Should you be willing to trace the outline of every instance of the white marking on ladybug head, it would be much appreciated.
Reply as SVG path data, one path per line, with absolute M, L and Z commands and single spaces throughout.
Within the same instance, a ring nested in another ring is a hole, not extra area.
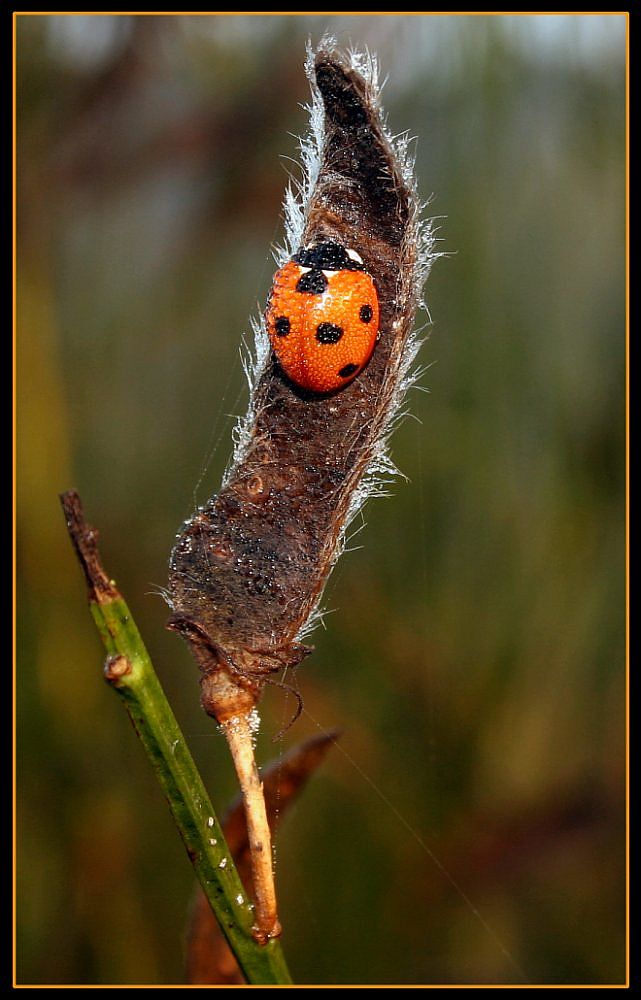
M 364 264 L 363 263 L 362 257 L 354 250 L 350 248 L 346 248 L 346 253 L 349 258 L 360 264 Z

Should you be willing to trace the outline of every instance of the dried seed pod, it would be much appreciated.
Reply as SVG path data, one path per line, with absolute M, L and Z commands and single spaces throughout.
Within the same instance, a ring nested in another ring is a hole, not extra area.
M 300 640 L 311 629 L 326 580 L 342 548 L 346 526 L 361 506 L 395 471 L 386 449 L 392 424 L 412 377 L 410 371 L 419 345 L 412 331 L 423 284 L 434 256 L 432 227 L 420 215 L 406 138 L 393 140 L 387 132 L 379 108 L 375 62 L 369 57 L 338 52 L 330 40 L 308 54 L 307 69 L 312 87 L 311 138 L 301 145 L 305 178 L 297 195 L 290 190 L 286 197 L 286 247 L 278 254 L 281 268 L 294 257 L 306 275 L 334 275 L 339 267 L 325 251 L 314 257 L 314 247 L 337 246 L 350 254 L 340 266 L 371 276 L 377 295 L 378 338 L 355 376 L 337 391 L 314 392 L 292 380 L 280 365 L 263 324 L 256 326 L 257 351 L 250 369 L 250 412 L 238 429 L 235 452 L 221 489 L 183 527 L 171 556 L 169 595 L 173 612 L 169 626 L 188 638 L 201 668 L 203 706 L 220 721 L 239 710 L 232 697 L 237 689 L 243 709 L 257 698 L 268 674 L 298 663 L 309 650 Z M 324 321 L 318 342 L 331 350 L 343 329 Z M 301 295 L 323 294 L 322 282 L 303 281 Z M 373 305 L 362 312 L 362 323 L 371 321 Z M 290 330 L 283 321 L 275 336 Z

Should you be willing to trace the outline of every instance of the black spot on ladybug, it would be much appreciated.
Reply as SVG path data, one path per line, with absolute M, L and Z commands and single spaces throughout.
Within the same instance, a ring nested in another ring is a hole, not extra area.
M 315 294 L 320 294 L 324 293 L 328 285 L 328 280 L 321 270 L 313 269 L 303 274 L 299 279 L 296 286 L 296 291 L 301 292 L 305 292 Z
M 324 344 L 336 344 L 342 337 L 344 332 L 342 327 L 327 322 L 323 322 L 318 325 L 316 333 L 316 338 L 319 343 Z
M 339 370 L 338 375 L 342 378 L 347 378 L 354 374 L 357 370 L 359 366 L 357 364 L 349 363 Z
M 290 321 L 288 317 L 284 316 L 281 316 L 276 319 L 274 324 L 276 333 L 278 336 L 283 337 L 287 336 L 290 332 Z
M 371 321 L 373 314 L 372 308 L 369 304 L 365 304 L 360 307 L 359 316 L 362 322 L 367 324 Z

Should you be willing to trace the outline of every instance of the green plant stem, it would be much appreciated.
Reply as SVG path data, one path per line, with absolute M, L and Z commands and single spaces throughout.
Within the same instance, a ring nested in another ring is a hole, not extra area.
M 70 533 L 89 585 L 89 600 L 91 612 L 108 653 L 104 677 L 122 699 L 154 769 L 197 875 L 214 913 L 248 983 L 266 985 L 292 983 L 279 940 L 260 945 L 252 937 L 253 908 L 248 900 L 209 798 L 180 728 L 163 691 L 137 627 L 124 600 L 102 569 L 95 544 L 96 533 L 82 521 L 73 530 L 66 498 L 71 498 L 82 519 L 82 508 L 76 494 L 64 494 L 63 500 Z M 86 530 L 90 551 L 88 556 L 78 536 L 80 530 Z

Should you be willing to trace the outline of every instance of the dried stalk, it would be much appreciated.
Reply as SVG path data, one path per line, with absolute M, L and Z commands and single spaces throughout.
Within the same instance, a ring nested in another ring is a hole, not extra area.
M 281 926 L 278 918 L 272 859 L 271 833 L 267 817 L 266 805 L 253 751 L 253 738 L 254 728 L 251 717 L 245 715 L 229 718 L 222 726 L 228 743 L 238 778 L 245 809 L 250 850 L 253 866 L 253 876 L 255 915 L 254 935 L 261 944 L 281 934 Z

